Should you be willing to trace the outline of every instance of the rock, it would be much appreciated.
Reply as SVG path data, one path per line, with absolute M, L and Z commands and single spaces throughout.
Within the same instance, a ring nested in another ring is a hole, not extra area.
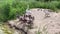
M 31 15 L 34 16 L 33 26 L 34 28 L 33 29 L 29 29 L 27 32 L 29 33 L 27 34 L 36 34 L 36 32 L 40 31 L 38 32 L 42 32 L 39 34 L 55 34 L 59 32 L 60 32 L 60 24 L 59 26 L 60 22 L 60 14 L 58 13 L 52 12 L 52 10 L 48 9 L 37 9 L 39 10 L 35 9 L 31 9 L 28 11 L 31 11 Z M 20 28 L 20 25 L 22 29 L 23 25 L 22 27 L 23 23 L 21 26 L 18 22 L 19 26 L 18 24 L 17 27 Z M 49 16 L 51 16 L 46 18 L 45 18 L 47 14 Z M 10 22 L 12 23 L 12 27 L 14 23 Z M 28 18 L 27 19 L 28 21 Z M 25 27 L 25 26 L 24 25 L 24 27 Z M 23 27 L 23 29 L 24 29 L 24 28 Z M 27 31 L 27 28 L 26 29 Z

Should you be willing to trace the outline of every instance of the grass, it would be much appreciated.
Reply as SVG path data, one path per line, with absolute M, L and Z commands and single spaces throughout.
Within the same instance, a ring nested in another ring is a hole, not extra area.
M 7 25 L 3 24 L 0 24 L 0 31 L 1 29 L 4 33 L 5 34 L 13 34 L 14 30 L 10 29 Z

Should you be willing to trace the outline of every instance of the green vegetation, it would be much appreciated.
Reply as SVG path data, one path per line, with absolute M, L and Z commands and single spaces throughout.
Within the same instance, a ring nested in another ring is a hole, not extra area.
M 55 10 L 60 9 L 60 0 L 0 0 L 0 21 L 6 21 L 11 19 L 15 19 L 16 18 L 16 14 L 23 15 L 24 14 L 28 4 L 30 8 L 43 8 Z
M 0 24 L 0 34 L 13 34 L 14 32 L 14 30 L 13 30 L 7 27 L 9 27 L 9 26 L 5 24 Z M 2 32 L 1 33 L 1 31 L 2 31 Z

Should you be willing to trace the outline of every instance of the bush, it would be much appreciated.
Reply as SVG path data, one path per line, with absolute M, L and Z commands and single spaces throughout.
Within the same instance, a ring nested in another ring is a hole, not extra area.
M 13 2 L 10 8 L 9 19 L 16 18 L 16 14 L 23 15 L 24 14 L 27 7 L 27 3 L 25 2 Z M 24 4 L 23 5 L 23 3 L 24 3 Z
M 7 21 L 8 19 L 9 14 L 10 10 L 10 6 L 11 5 L 7 4 L 3 6 L 2 7 L 0 10 L 0 21 Z

